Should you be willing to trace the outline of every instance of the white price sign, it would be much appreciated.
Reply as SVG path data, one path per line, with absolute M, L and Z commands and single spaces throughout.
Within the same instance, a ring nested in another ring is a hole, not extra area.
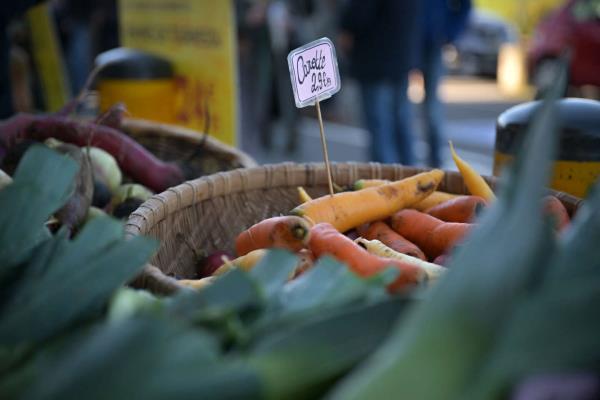
M 290 52 L 287 58 L 294 94 L 296 106 L 302 108 L 328 98 L 339 91 L 341 87 L 338 68 L 337 59 L 333 43 L 327 38 L 322 38 L 305 45 Z

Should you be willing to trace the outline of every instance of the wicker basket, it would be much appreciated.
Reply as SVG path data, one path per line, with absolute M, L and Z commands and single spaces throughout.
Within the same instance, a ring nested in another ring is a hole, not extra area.
M 140 119 L 124 119 L 121 129 L 163 161 L 176 161 L 182 166 L 186 179 L 194 179 L 198 177 L 239 168 L 246 168 L 258 165 L 249 155 L 212 137 L 193 130 L 174 125 L 162 124 Z
M 323 164 L 299 164 L 285 163 L 221 173 L 187 182 L 155 196 L 147 201 L 131 215 L 126 225 L 127 235 L 147 235 L 160 239 L 160 249 L 137 279 L 133 282 L 134 286 L 146 288 L 158 294 L 170 294 L 180 287 L 172 276 L 184 278 L 196 278 L 195 266 L 200 253 L 221 250 L 233 251 L 233 242 L 238 233 L 264 218 L 286 213 L 298 204 L 297 186 L 303 186 L 312 197 L 327 194 L 327 177 Z M 396 180 L 424 171 L 424 169 L 373 163 L 341 163 L 332 165 L 332 174 L 336 183 L 343 186 L 348 185 L 361 178 L 379 178 Z M 462 194 L 466 193 L 462 178 L 457 172 L 447 172 L 439 190 Z M 579 207 L 580 200 L 567 194 L 554 192 L 572 213 Z M 486 178 L 493 188 L 495 184 L 494 178 Z

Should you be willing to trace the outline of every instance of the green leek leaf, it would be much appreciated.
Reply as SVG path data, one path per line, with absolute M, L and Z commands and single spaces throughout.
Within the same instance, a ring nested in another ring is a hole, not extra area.
M 43 146 L 34 145 L 26 152 L 15 173 L 13 183 L 9 185 L 0 191 L 0 261 L 0 285 L 14 273 L 14 267 L 24 261 L 30 253 L 42 240 L 46 239 L 44 224 L 51 214 L 60 208 L 68 198 L 74 177 L 77 171 L 77 164 L 69 158 L 61 155 Z
M 553 104 L 565 82 L 566 68 L 564 69 L 551 98 L 542 104 L 527 136 L 525 145 L 501 186 L 497 201 L 484 213 L 480 225 L 473 229 L 465 243 L 453 256 L 448 272 L 431 291 L 429 297 L 415 306 L 398 324 L 389 340 L 355 373 L 348 376 L 343 383 L 331 396 L 335 399 L 377 399 L 398 398 L 426 400 L 431 399 L 460 399 L 467 385 L 477 376 L 496 340 L 503 324 L 509 319 L 515 306 L 524 295 L 538 284 L 541 268 L 550 260 L 554 250 L 554 240 L 548 222 L 543 218 L 540 203 L 551 173 L 551 162 L 557 143 L 557 122 Z

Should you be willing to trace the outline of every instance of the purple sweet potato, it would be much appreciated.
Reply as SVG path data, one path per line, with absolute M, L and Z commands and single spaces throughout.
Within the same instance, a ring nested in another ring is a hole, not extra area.
M 93 123 L 76 121 L 60 115 L 42 115 L 18 114 L 0 124 L 0 148 L 9 149 L 21 141 L 27 139 L 42 141 L 52 137 L 61 141 L 81 146 L 95 146 L 103 149 L 115 157 L 124 173 L 133 179 L 156 192 L 160 192 L 185 180 L 182 171 L 176 164 L 164 162 L 158 159 L 134 140 L 117 130 L 107 126 Z

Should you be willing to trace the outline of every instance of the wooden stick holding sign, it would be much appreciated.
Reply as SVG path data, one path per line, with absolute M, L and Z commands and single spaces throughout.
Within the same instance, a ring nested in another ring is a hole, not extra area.
M 296 49 L 290 52 L 287 58 L 294 94 L 296 107 L 301 108 L 311 105 L 316 106 L 319 123 L 322 147 L 327 172 L 330 195 L 333 195 L 333 183 L 320 105 L 320 101 L 327 99 L 340 90 L 341 86 L 337 61 L 334 45 L 328 38 L 321 38 Z

